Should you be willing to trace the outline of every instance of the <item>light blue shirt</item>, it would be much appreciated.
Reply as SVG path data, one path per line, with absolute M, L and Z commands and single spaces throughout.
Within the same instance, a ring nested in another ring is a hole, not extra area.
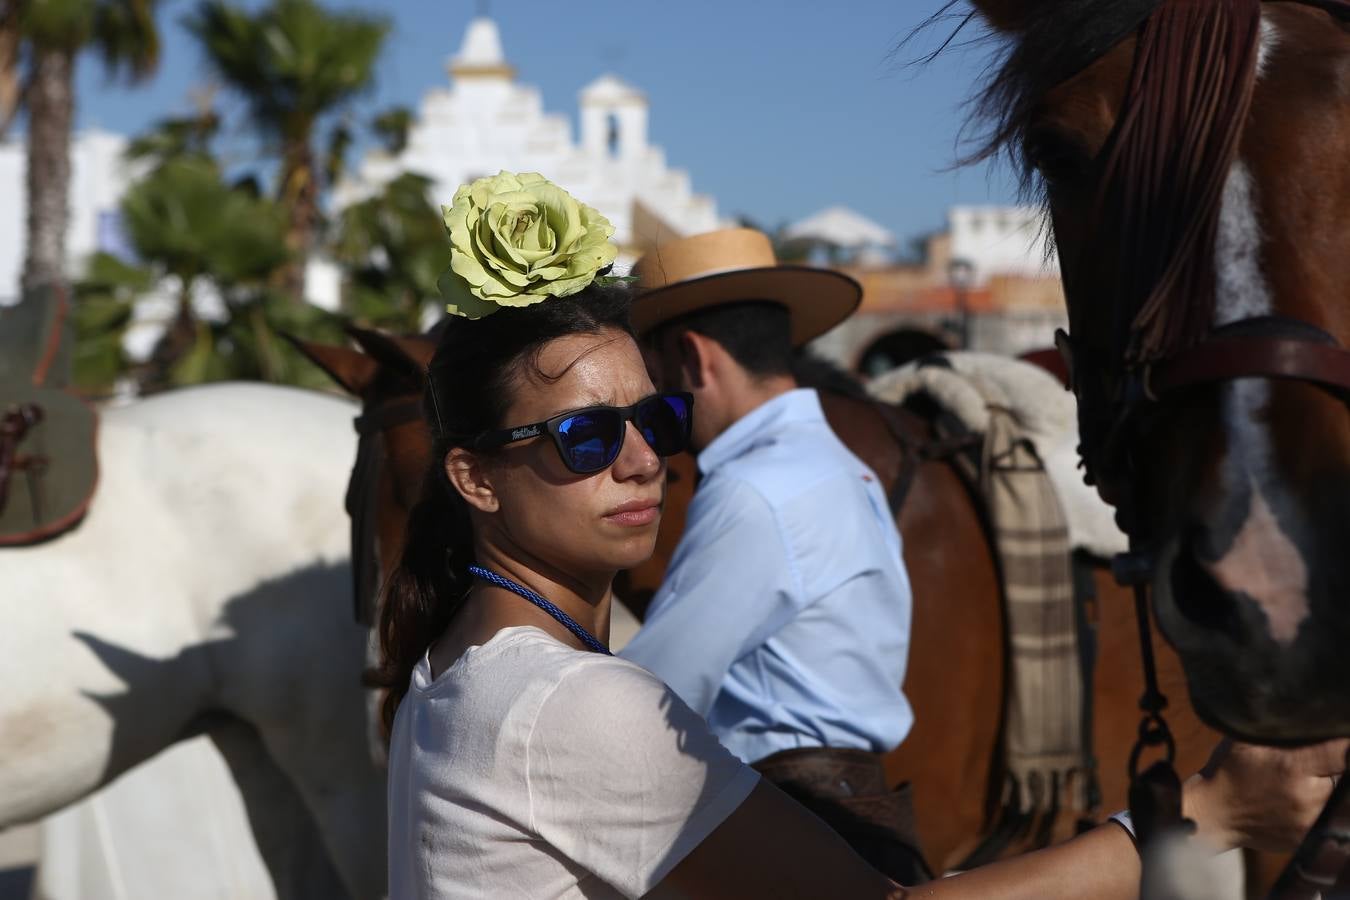
M 902 559 L 900 539 L 877 477 L 832 433 L 814 391 L 799 388 L 761 405 L 717 437 L 697 458 L 703 477 L 688 511 L 686 529 L 642 627 L 620 655 L 651 670 L 706 719 L 723 744 L 749 763 L 783 750 L 806 747 L 854 748 L 884 753 L 901 743 L 912 725 L 912 712 L 901 690 L 907 659 L 911 618 L 911 590 Z

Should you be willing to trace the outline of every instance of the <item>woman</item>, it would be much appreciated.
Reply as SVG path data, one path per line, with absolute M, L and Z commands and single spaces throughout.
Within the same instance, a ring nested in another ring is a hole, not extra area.
M 906 892 L 867 866 L 838 836 L 721 747 L 701 719 L 646 670 L 608 655 L 606 647 L 613 576 L 647 558 L 655 548 L 667 457 L 686 448 L 693 402 L 686 394 L 656 394 L 627 325 L 627 289 L 602 278 L 616 254 L 608 221 L 538 176 L 501 174 L 460 189 L 446 215 L 453 264 L 441 283 L 451 313 L 429 371 L 427 408 L 436 459 L 410 521 L 403 561 L 391 580 L 381 621 L 390 745 L 390 894 L 393 899 L 476 897 L 894 897 Z M 1333 760 L 1278 757 L 1284 770 L 1262 765 L 1269 751 L 1241 748 L 1185 789 L 1186 810 L 1212 844 L 1222 849 L 1257 838 L 1280 845 L 1309 825 L 1326 796 Z M 1137 897 L 1140 862 L 1126 829 L 1110 824 L 1061 847 L 916 889 L 931 897 Z

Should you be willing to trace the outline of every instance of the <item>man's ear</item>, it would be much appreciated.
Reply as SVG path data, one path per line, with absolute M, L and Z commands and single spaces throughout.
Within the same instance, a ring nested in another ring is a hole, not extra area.
M 499 508 L 499 501 L 487 472 L 480 458 L 467 448 L 455 447 L 450 450 L 444 461 L 446 473 L 451 485 L 471 507 L 485 513 L 495 513 Z
M 678 336 L 679 348 L 680 370 L 687 385 L 694 389 L 703 389 L 708 384 L 711 362 L 711 342 L 709 338 L 691 331 L 685 331 Z

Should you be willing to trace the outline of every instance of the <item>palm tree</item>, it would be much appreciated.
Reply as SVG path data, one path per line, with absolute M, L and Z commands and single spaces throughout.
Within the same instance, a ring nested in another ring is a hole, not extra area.
M 372 123 L 372 130 L 384 145 L 386 151 L 393 156 L 398 156 L 406 149 L 409 135 L 414 119 L 412 111 L 407 106 L 395 106 L 376 116 Z
M 134 305 L 138 299 L 154 288 L 154 273 L 147 267 L 139 267 L 110 254 L 101 252 L 88 259 L 83 277 L 74 282 L 72 312 L 76 339 L 73 360 L 75 386 L 91 396 L 108 393 L 132 366 L 124 348 L 124 336 L 133 322 Z
M 141 388 L 149 389 L 221 379 L 234 373 L 217 346 L 219 324 L 198 317 L 195 300 L 208 284 L 218 292 L 228 311 L 221 322 L 228 322 L 231 301 L 247 305 L 286 261 L 283 212 L 271 201 L 226 183 L 211 157 L 191 151 L 167 158 L 126 192 L 121 207 L 123 226 L 139 266 L 103 253 L 94 256 L 84 279 L 76 285 L 77 379 L 87 387 L 127 368 L 121 352 L 121 337 L 130 322 L 133 305 L 148 293 L 168 287 L 174 291 L 174 315 L 145 369 L 135 374 Z
M 210 145 L 219 130 L 221 122 L 215 111 L 205 107 L 193 116 L 163 118 L 144 133 L 134 138 L 125 149 L 125 156 L 127 160 L 149 164 L 157 168 L 172 160 L 190 157 L 212 159 Z
M 324 380 L 279 334 L 285 332 L 316 341 L 339 343 L 345 339 L 338 318 L 307 304 L 297 304 L 268 286 L 290 257 L 285 245 L 286 217 L 277 202 L 259 195 L 252 177 L 227 183 L 210 147 L 219 121 L 210 109 L 201 109 L 196 117 L 165 120 L 132 142 L 127 155 L 154 168 L 123 197 L 121 213 L 132 261 L 101 252 L 93 257 L 83 279 L 75 284 L 76 381 L 83 390 L 104 393 L 128 375 L 139 392 L 224 379 L 256 379 L 321 388 Z M 124 352 L 124 340 L 137 302 L 154 293 L 162 297 L 166 289 L 173 290 L 173 317 L 147 363 L 136 367 Z M 203 317 L 196 302 L 210 291 L 217 307 Z
M 156 350 L 154 364 L 176 384 L 205 380 L 205 372 L 193 370 L 185 376 L 177 370 L 184 366 L 198 370 L 210 365 L 212 334 L 208 326 L 194 315 L 194 292 L 203 278 L 211 278 L 221 289 L 260 284 L 287 261 L 281 211 L 265 200 L 227 186 L 214 162 L 199 157 L 187 156 L 166 162 L 127 192 L 122 204 L 123 221 L 128 237 L 142 259 L 153 262 L 162 274 L 171 277 L 179 291 L 174 322 Z
M 79 52 L 87 47 L 98 52 L 111 77 L 125 76 L 133 80 L 144 79 L 156 69 L 159 59 L 159 40 L 154 14 L 158 0 L 8 0 L 7 11 L 17 16 L 17 34 L 26 45 L 28 64 L 22 96 L 28 115 L 27 191 L 28 211 L 26 255 L 22 280 L 25 289 L 63 281 L 71 167 L 69 154 L 75 108 L 74 73 Z
M 288 216 L 287 245 L 293 255 L 281 279 L 283 288 L 298 300 L 303 296 L 303 264 L 313 246 L 320 219 L 319 198 L 322 173 L 315 147 L 315 133 L 324 116 L 342 107 L 369 85 L 389 26 L 385 19 L 362 14 L 324 10 L 313 0 L 274 0 L 270 6 L 254 12 L 227 0 L 205 0 L 184 24 L 200 43 L 221 80 L 243 97 L 259 130 L 273 140 L 281 161 L 277 195 Z
M 345 303 L 348 313 L 359 323 L 408 334 L 420 331 L 427 304 L 438 296 L 437 280 L 449 265 L 449 245 L 441 215 L 429 199 L 431 179 L 407 172 L 387 184 L 381 193 L 344 209 L 338 221 L 333 253 L 347 270 L 348 280 Z

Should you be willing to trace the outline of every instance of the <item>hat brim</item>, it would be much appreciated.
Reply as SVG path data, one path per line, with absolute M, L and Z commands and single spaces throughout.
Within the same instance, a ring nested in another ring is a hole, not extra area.
M 855 279 L 836 271 L 804 266 L 780 265 L 714 273 L 641 293 L 632 304 L 631 321 L 638 334 L 643 335 L 676 318 L 712 307 L 740 302 L 768 301 L 782 303 L 790 311 L 793 346 L 800 346 L 830 330 L 854 312 L 862 300 L 862 287 Z

